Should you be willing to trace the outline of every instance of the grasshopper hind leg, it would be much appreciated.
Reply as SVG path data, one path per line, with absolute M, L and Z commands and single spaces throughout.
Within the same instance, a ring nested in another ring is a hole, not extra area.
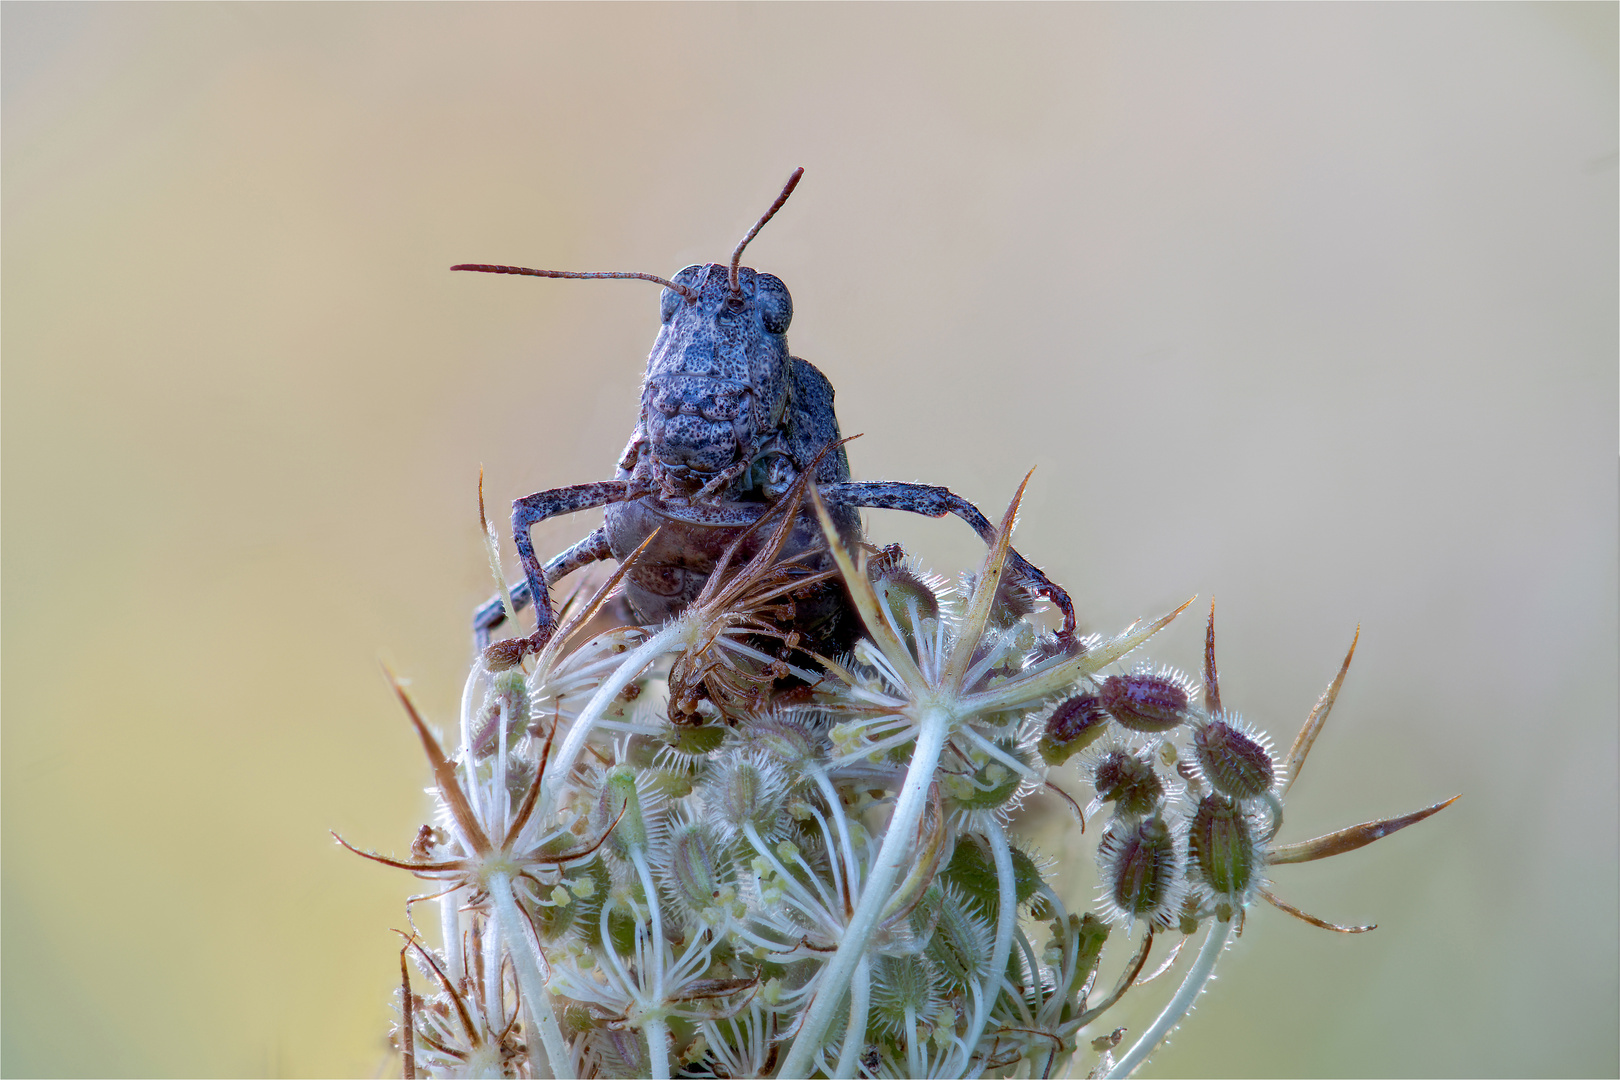
M 995 538 L 995 528 L 973 504 L 944 487 L 902 482 L 851 482 L 821 485 L 818 492 L 829 505 L 836 503 L 867 508 L 900 510 L 936 518 L 952 514 L 964 519 L 987 544 Z M 1075 641 L 1076 619 L 1071 599 L 1065 591 L 1016 551 L 1010 551 L 1007 568 L 1019 583 L 1044 596 L 1058 608 L 1063 617 L 1063 625 L 1058 634 L 1059 643 L 1070 648 Z

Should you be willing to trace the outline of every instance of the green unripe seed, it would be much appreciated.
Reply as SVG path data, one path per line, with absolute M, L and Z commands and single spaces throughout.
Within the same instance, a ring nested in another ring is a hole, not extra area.
M 731 882 L 722 879 L 719 868 L 722 864 L 717 843 L 700 825 L 689 825 L 678 832 L 672 840 L 670 866 L 680 901 L 689 911 L 700 912 L 715 905 L 723 890 Z
M 943 879 L 956 887 L 971 911 L 994 924 L 999 914 L 999 884 L 993 859 L 976 840 L 964 837 L 957 845 L 951 860 L 942 874 Z M 1033 860 L 1021 850 L 1015 847 L 1011 851 L 1014 875 L 1016 902 L 1021 906 L 1036 895 L 1043 882 Z M 1038 901 L 1033 911 L 1037 918 L 1044 918 L 1048 905 Z
M 1224 796 L 1208 795 L 1202 799 L 1194 816 L 1189 836 L 1189 855 L 1199 877 L 1217 894 L 1235 897 L 1244 895 L 1253 883 L 1256 863 L 1255 843 L 1248 820 L 1240 806 Z
M 1110 832 L 1099 847 L 1099 857 L 1103 862 L 1111 898 L 1120 910 L 1132 917 L 1150 917 L 1160 914 L 1175 881 L 1176 861 L 1174 838 L 1163 818 L 1156 815 L 1134 826 Z
M 896 1034 L 908 1031 L 907 1010 L 918 1025 L 932 1022 L 941 1004 L 940 981 L 928 962 L 918 955 L 881 957 L 873 968 L 870 1000 L 872 1019 L 880 1029 Z
M 931 588 L 916 573 L 899 562 L 874 561 L 869 568 L 875 590 L 885 602 L 901 633 L 915 640 L 919 632 L 919 626 L 913 624 L 912 609 L 916 612 L 916 623 L 920 624 L 939 619 L 939 600 Z
M 724 740 L 727 729 L 722 725 L 701 725 L 695 726 L 673 725 L 666 732 L 664 737 L 668 744 L 681 753 L 696 756 L 704 756 L 718 749 Z
M 1110 718 L 1099 697 L 1091 694 L 1083 694 L 1069 698 L 1058 705 L 1046 722 L 1038 750 L 1048 765 L 1060 765 L 1070 757 L 1092 745 L 1107 730 L 1106 723 Z
M 1093 780 L 1097 793 L 1103 800 L 1115 802 L 1117 813 L 1133 817 L 1145 817 L 1155 812 L 1165 795 L 1165 789 L 1151 762 L 1123 750 L 1114 750 L 1105 755 L 1094 768 Z
M 1194 737 L 1194 752 L 1202 771 L 1216 790 L 1239 800 L 1257 798 L 1270 790 L 1275 778 L 1275 766 L 1270 753 L 1260 742 L 1223 720 L 1217 719 L 1199 728 Z
M 973 773 L 965 776 L 943 777 L 942 788 L 951 801 L 961 808 L 970 810 L 999 808 L 1015 795 L 1022 781 L 1022 774 L 1011 769 L 997 759 L 991 757 Z M 1004 745 L 999 748 L 1011 755 L 1012 747 Z

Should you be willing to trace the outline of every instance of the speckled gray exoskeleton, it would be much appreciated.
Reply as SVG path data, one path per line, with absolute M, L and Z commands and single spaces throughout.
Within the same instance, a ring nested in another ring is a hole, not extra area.
M 995 530 L 977 508 L 945 488 L 911 483 L 851 482 L 828 379 L 810 363 L 789 354 L 785 336 L 793 314 L 791 295 L 780 278 L 738 265 L 744 248 L 787 200 L 803 172 L 797 169 L 775 202 L 736 248 L 728 264 L 689 265 L 670 280 L 647 274 L 565 272 L 483 264 L 459 264 L 451 269 L 562 278 L 637 278 L 663 284 L 660 329 L 648 359 L 640 416 L 613 480 L 545 490 L 515 501 L 511 523 L 526 580 L 511 590 L 516 606 L 536 600 L 537 631 L 527 638 L 498 643 L 485 655 L 506 665 L 543 646 L 554 630 L 547 585 L 596 560 L 624 559 L 658 530 L 657 538 L 625 575 L 625 595 L 638 618 L 656 624 L 679 612 L 698 595 L 721 555 L 782 497 L 806 469 L 814 467 L 816 487 L 846 542 L 860 539 L 859 507 L 905 510 L 937 518 L 953 512 L 989 541 Z M 840 588 L 829 588 L 795 607 L 794 626 L 813 648 L 838 650 L 851 644 L 857 623 Z M 542 520 L 605 505 L 605 524 L 543 566 L 534 551 L 529 529 Z M 1008 579 L 1048 597 L 1064 614 L 1060 643 L 1072 647 L 1076 622 L 1068 594 L 1015 552 L 1008 562 Z M 806 555 L 806 569 L 823 569 L 813 551 L 825 542 L 813 516 L 802 510 L 782 556 Z M 478 608 L 473 621 L 480 649 L 505 616 L 498 597 Z

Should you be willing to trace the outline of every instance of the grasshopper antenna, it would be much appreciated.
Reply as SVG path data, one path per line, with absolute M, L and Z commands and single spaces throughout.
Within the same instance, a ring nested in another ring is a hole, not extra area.
M 734 294 L 740 293 L 739 274 L 740 261 L 743 251 L 765 225 L 783 206 L 800 180 L 804 171 L 803 167 L 799 167 L 792 174 L 778 197 L 766 212 L 741 241 L 731 256 L 729 277 L 730 291 Z
M 629 272 L 577 272 L 533 269 L 513 266 L 489 264 L 458 264 L 451 267 L 451 271 L 468 271 L 552 278 L 579 279 L 636 279 L 652 281 L 678 293 L 687 300 L 695 300 L 695 295 L 689 288 L 657 275 Z M 735 268 L 732 275 L 735 280 Z

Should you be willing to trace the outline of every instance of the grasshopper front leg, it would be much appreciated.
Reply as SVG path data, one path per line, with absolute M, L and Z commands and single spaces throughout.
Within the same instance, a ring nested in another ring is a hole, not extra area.
M 532 526 L 546 519 L 624 500 L 629 496 L 630 484 L 616 480 L 577 485 L 539 492 L 517 500 L 513 504 L 512 526 L 529 596 L 536 613 L 536 631 L 528 637 L 503 640 L 483 648 L 486 665 L 495 670 L 516 665 L 525 654 L 538 652 L 550 638 L 555 628 L 547 586 L 547 573 L 536 555 L 530 533 Z M 561 568 L 574 559 L 577 566 L 601 557 L 593 543 L 597 533 L 553 561 Z M 487 628 L 474 626 L 480 633 L 487 634 Z M 480 615 L 490 607 L 487 603 L 479 611 Z M 487 626 L 493 626 L 498 620 L 491 619 Z
M 819 492 L 826 503 L 871 508 L 901 510 L 936 518 L 953 513 L 968 523 L 986 543 L 993 542 L 995 528 L 974 505 L 944 487 L 900 482 L 848 482 L 820 485 Z M 1076 619 L 1071 599 L 1065 591 L 1014 550 L 1009 553 L 1008 567 L 1016 581 L 1048 598 L 1063 614 L 1063 626 L 1058 635 L 1059 642 L 1067 647 L 1075 641 Z
M 548 587 L 575 570 L 594 562 L 607 560 L 612 558 L 605 526 L 597 529 L 591 534 L 545 564 L 542 573 Z M 481 651 L 489 644 L 490 631 L 505 621 L 506 616 L 501 596 L 495 596 L 476 609 L 473 620 L 476 648 Z M 510 594 L 515 611 L 520 611 L 531 603 L 531 592 L 527 577 L 510 586 Z

